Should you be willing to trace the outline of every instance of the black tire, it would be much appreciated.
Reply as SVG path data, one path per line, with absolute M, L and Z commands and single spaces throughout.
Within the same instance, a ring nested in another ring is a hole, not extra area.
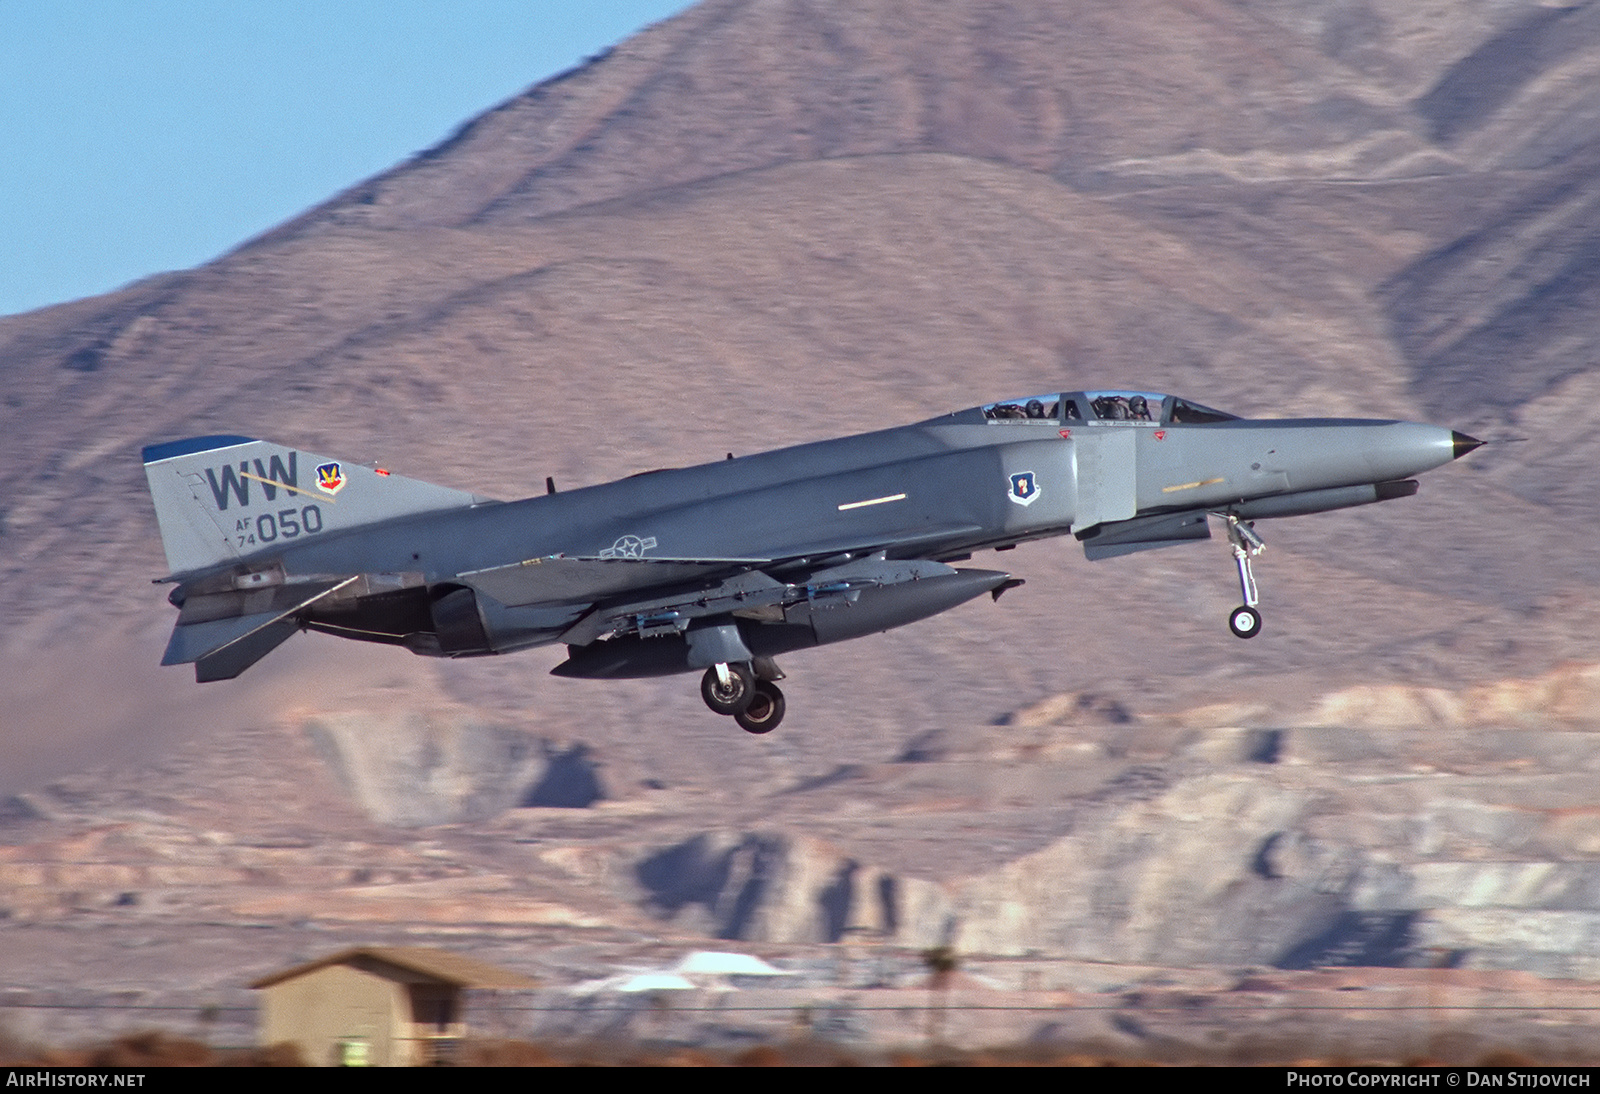
M 1259 634 L 1262 626 L 1262 616 L 1253 606 L 1241 605 L 1233 610 L 1229 618 L 1229 628 L 1235 636 L 1241 639 L 1247 639 L 1252 638 Z
M 761 680 L 756 682 L 753 696 L 746 710 L 736 715 L 735 720 L 746 732 L 759 735 L 770 732 L 780 724 L 786 711 L 786 702 L 782 692 L 776 685 L 768 681 Z
M 717 714 L 727 716 L 739 716 L 749 707 L 755 696 L 755 677 L 749 668 L 742 664 L 729 664 L 727 668 L 729 676 L 728 684 L 724 685 L 720 680 L 715 666 L 708 669 L 702 680 L 702 697 L 708 707 Z

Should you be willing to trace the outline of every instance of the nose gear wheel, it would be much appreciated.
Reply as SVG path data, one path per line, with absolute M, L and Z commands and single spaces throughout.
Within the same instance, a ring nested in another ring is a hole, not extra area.
M 1229 618 L 1229 628 L 1236 637 L 1243 639 L 1250 639 L 1260 632 L 1262 621 L 1259 611 L 1253 607 L 1246 605 L 1235 608 Z

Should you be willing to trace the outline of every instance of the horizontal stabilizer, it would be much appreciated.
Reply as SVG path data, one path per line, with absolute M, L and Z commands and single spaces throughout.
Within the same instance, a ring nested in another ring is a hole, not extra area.
M 196 681 L 202 683 L 233 679 L 269 653 L 298 630 L 298 624 L 293 619 L 280 619 L 252 632 L 244 638 L 198 660 L 195 665 Z
M 266 613 L 275 617 L 298 610 L 332 590 L 349 584 L 349 578 L 268 585 L 259 588 L 229 589 L 202 593 L 190 592 L 182 602 L 178 622 L 180 627 Z
M 707 580 L 765 563 L 763 559 L 608 559 L 555 556 L 527 560 L 520 563 L 462 574 L 459 579 L 510 607 L 539 603 L 583 603 L 639 589 Z
M 266 612 L 226 619 L 175 626 L 161 663 L 165 666 L 195 662 L 208 655 L 221 650 L 282 618 L 278 612 Z
M 271 609 L 186 623 L 182 613 L 160 664 L 165 665 L 197 663 L 196 676 L 199 682 L 232 678 L 268 653 L 299 627 L 293 615 L 311 604 L 361 579 L 353 577 L 335 583 L 324 582 L 301 587 L 301 595 L 282 598 Z M 216 612 L 199 613 L 212 616 Z

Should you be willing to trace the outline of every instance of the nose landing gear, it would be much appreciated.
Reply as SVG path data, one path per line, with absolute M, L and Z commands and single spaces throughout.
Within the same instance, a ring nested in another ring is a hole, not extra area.
M 1251 559 L 1265 550 L 1265 543 L 1254 530 L 1253 524 L 1241 521 L 1233 514 L 1225 514 L 1226 530 L 1237 566 L 1244 604 L 1234 609 L 1229 615 L 1229 628 L 1236 637 L 1247 640 L 1259 634 L 1262 626 L 1262 617 L 1257 607 L 1259 600 Z
M 770 659 L 759 658 L 749 663 L 719 663 L 707 669 L 701 684 L 702 697 L 709 708 L 717 714 L 733 717 L 740 727 L 752 734 L 766 734 L 780 725 L 786 710 L 786 700 L 775 682 L 784 675 Z

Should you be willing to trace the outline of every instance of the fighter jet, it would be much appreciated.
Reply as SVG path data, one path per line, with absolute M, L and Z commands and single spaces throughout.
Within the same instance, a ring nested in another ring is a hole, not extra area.
M 170 570 L 171 602 L 180 612 L 162 664 L 194 663 L 198 682 L 233 679 L 300 629 L 399 646 L 429 657 L 477 657 L 563 642 L 569 656 L 552 671 L 558 676 L 609 679 L 700 672 L 703 701 L 753 734 L 769 732 L 785 717 L 777 656 L 896 628 L 1023 583 L 1006 570 L 955 567 L 976 553 L 1071 534 L 1092 561 L 1209 538 L 1214 523 L 1232 546 L 1243 602 L 1227 619 L 1233 634 L 1248 639 L 1263 625 L 1252 561 L 1265 546 L 1254 523 L 1402 498 L 1418 491 L 1414 476 L 1459 458 L 1484 442 L 1449 429 L 1396 420 L 1245 419 L 1170 395 L 1107 389 L 997 401 L 915 424 L 690 467 L 654 471 L 595 486 L 501 502 L 243 435 L 202 437 L 145 447 L 143 457 Z

